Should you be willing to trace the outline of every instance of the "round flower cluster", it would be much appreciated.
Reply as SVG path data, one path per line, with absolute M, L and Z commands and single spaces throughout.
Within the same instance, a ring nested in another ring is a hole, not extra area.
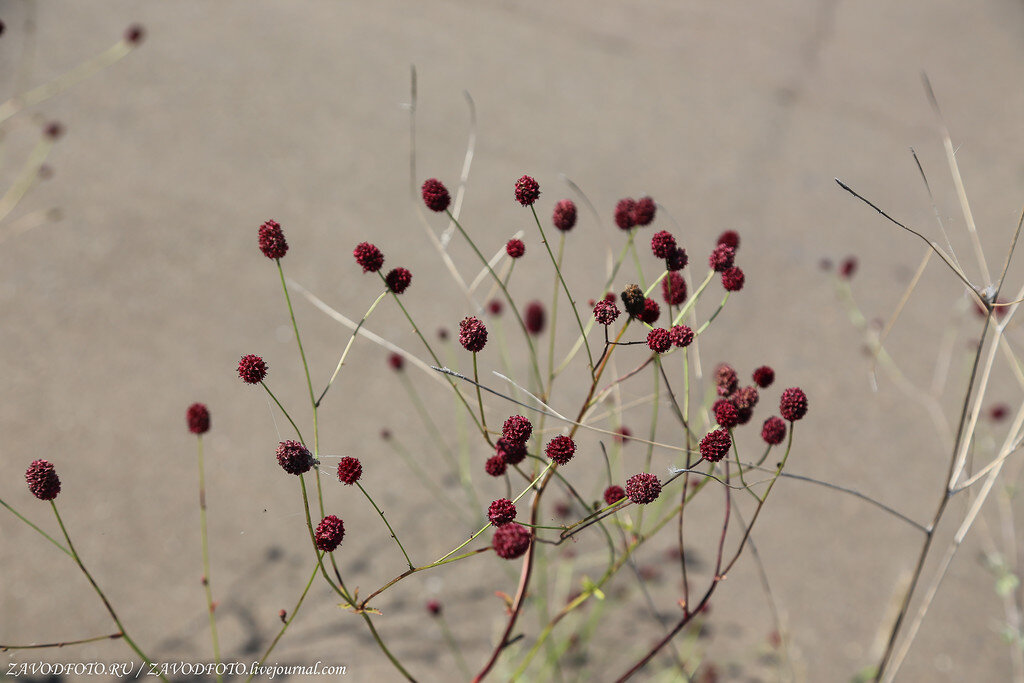
M 388 289 L 396 294 L 401 294 L 408 288 L 411 283 L 412 276 L 410 271 L 403 267 L 398 267 L 390 271 L 385 277 L 385 281 Z
M 529 548 L 532 538 L 531 532 L 522 525 L 513 522 L 498 527 L 493 536 L 492 545 L 499 557 L 510 560 L 522 556 Z
M 715 272 L 721 272 L 733 266 L 735 254 L 735 249 L 725 244 L 718 244 L 712 252 L 709 258 L 709 265 Z
M 739 410 L 753 409 L 757 405 L 759 398 L 759 394 L 756 388 L 752 386 L 746 386 L 736 390 L 731 399 Z
M 337 470 L 337 475 L 340 482 L 346 485 L 351 485 L 355 483 L 360 479 L 362 472 L 362 467 L 361 463 L 357 458 L 346 456 L 340 459 Z
M 533 426 L 527 418 L 521 415 L 513 415 L 506 419 L 503 424 L 502 433 L 504 440 L 509 444 L 516 444 L 525 445 L 532 434 Z
M 280 442 L 276 452 L 277 459 L 280 465 L 287 473 L 295 475 L 300 475 L 310 470 L 316 462 L 309 450 L 300 442 L 293 440 L 288 440 Z
M 559 230 L 565 232 L 570 230 L 574 227 L 577 217 L 577 212 L 575 204 L 571 200 L 565 199 L 558 202 L 555 206 L 552 217 L 553 224 Z
M 404 359 L 400 354 L 396 353 L 391 353 L 388 358 L 388 362 L 391 368 L 396 371 L 401 371 L 404 367 Z
M 261 357 L 251 354 L 241 357 L 238 367 L 238 373 L 240 377 L 245 383 L 252 384 L 257 384 L 261 382 L 265 379 L 267 372 L 267 365 Z
M 783 418 L 792 422 L 800 419 L 806 415 L 808 408 L 808 401 L 804 392 L 800 388 L 787 388 L 783 393 L 780 400 L 780 412 Z
M 29 489 L 33 496 L 41 500 L 54 500 L 61 490 L 60 481 L 53 465 L 46 460 L 38 459 L 31 463 L 26 472 L 25 476 Z
M 504 498 L 493 501 L 490 505 L 488 511 L 488 518 L 492 525 L 498 527 L 513 522 L 517 513 L 516 508 L 513 502 Z
M 210 415 L 207 407 L 201 403 L 194 403 L 187 409 L 186 418 L 189 430 L 193 433 L 199 435 L 207 432 L 210 428 Z
M 496 454 L 488 459 L 485 463 L 485 470 L 491 477 L 499 477 L 505 474 L 507 468 L 507 464 L 504 458 L 500 454 Z
M 659 231 L 652 236 L 651 245 L 652 251 L 655 257 L 665 259 L 669 257 L 674 252 L 677 247 L 676 241 L 673 235 L 667 231 Z
M 685 347 L 691 344 L 694 338 L 694 334 L 691 328 L 685 325 L 676 325 L 668 332 L 673 345 L 677 347 Z
M 625 490 L 621 486 L 613 485 L 605 489 L 603 496 L 604 500 L 607 505 L 612 505 L 625 498 L 626 496 Z
M 384 261 L 384 257 L 381 251 L 373 244 L 366 242 L 362 242 L 355 247 L 353 251 L 353 255 L 356 261 L 362 268 L 364 272 L 376 272 L 380 270 Z
M 288 246 L 282 231 L 281 227 L 276 221 L 268 220 L 261 225 L 258 232 L 258 241 L 260 250 L 267 258 L 274 259 L 279 259 L 285 256 Z
M 727 396 L 733 393 L 736 389 L 738 385 L 738 376 L 734 368 L 725 363 L 717 365 L 715 372 L 715 379 L 718 390 L 718 394 L 722 396 Z
M 680 305 L 686 300 L 687 294 L 687 289 L 685 281 L 679 273 L 675 271 L 670 271 L 666 277 L 662 280 L 662 288 L 663 298 L 666 303 L 671 306 L 676 306 Z
M 654 220 L 656 209 L 656 203 L 650 196 L 646 196 L 636 201 L 633 212 L 634 223 L 639 226 L 645 226 L 650 224 Z
M 539 184 L 534 178 L 525 175 L 515 182 L 515 198 L 522 206 L 531 206 L 536 202 L 540 195 Z
M 467 317 L 460 322 L 459 341 L 466 350 L 475 353 L 481 351 L 484 347 L 488 338 L 486 328 L 482 322 L 475 317 Z
M 727 230 L 720 234 L 716 242 L 719 245 L 725 245 L 737 250 L 740 243 L 740 238 L 737 232 L 732 230 Z
M 603 299 L 595 304 L 593 310 L 595 320 L 600 324 L 606 326 L 610 325 L 619 317 L 620 313 L 614 302 Z
M 740 421 L 739 411 L 732 401 L 723 399 L 716 402 L 713 407 L 713 411 L 718 425 L 724 429 L 730 429 L 738 425 Z
M 517 259 L 521 257 L 525 254 L 525 245 L 522 240 L 513 238 L 508 241 L 506 245 L 506 252 L 508 256 L 514 259 Z
M 688 256 L 686 250 L 678 246 L 666 259 L 666 266 L 667 270 L 675 272 L 683 269 L 688 263 Z
M 524 323 L 528 332 L 533 335 L 539 335 L 544 329 L 546 321 L 546 315 L 544 307 L 542 303 L 538 301 L 533 301 L 527 305 L 524 316 Z
M 654 328 L 648 333 L 647 340 L 647 344 L 650 349 L 656 353 L 663 353 L 669 350 L 672 344 L 669 331 L 662 328 Z
M 510 442 L 503 438 L 499 438 L 495 444 L 496 456 L 501 457 L 503 461 L 508 465 L 514 465 L 518 464 L 524 460 L 527 454 L 527 449 L 525 443 Z
M 761 434 L 763 440 L 770 445 L 776 445 L 780 443 L 784 440 L 786 433 L 786 424 L 780 417 L 772 416 L 764 421 Z
M 625 310 L 632 318 L 638 318 L 644 313 L 645 303 L 646 299 L 641 288 L 635 284 L 631 284 L 621 293 L 621 299 Z
M 727 292 L 732 292 L 739 291 L 743 288 L 745 281 L 745 275 L 739 267 L 733 266 L 728 268 L 721 273 L 721 279 L 723 287 Z
M 628 230 L 636 225 L 635 220 L 634 212 L 636 204 L 635 200 L 628 198 L 624 198 L 617 203 L 614 213 L 614 219 L 617 226 L 623 230 Z
M 700 452 L 703 458 L 713 462 L 717 462 L 723 459 L 728 453 L 731 446 L 731 438 L 728 432 L 722 429 L 717 429 L 708 433 L 701 441 L 699 447 Z
M 660 316 L 660 307 L 654 299 L 646 298 L 643 305 L 643 311 L 638 317 L 638 319 L 647 324 L 652 325 L 657 321 Z
M 547 445 L 545 449 L 545 453 L 551 460 L 560 465 L 565 465 L 574 455 L 576 448 L 574 441 L 568 436 L 564 435 L 560 435 L 552 439 Z
M 426 206 L 431 210 L 437 212 L 441 212 L 446 210 L 450 204 L 450 196 L 446 187 L 438 180 L 434 178 L 430 178 L 423 183 L 421 190 L 422 197 Z
M 753 380 L 760 388 L 766 388 L 773 383 L 775 376 L 774 370 L 768 366 L 761 366 L 754 371 L 753 376 Z
M 656 475 L 645 473 L 639 473 L 629 478 L 626 483 L 625 491 L 630 500 L 634 503 L 639 504 L 647 504 L 652 502 L 658 498 L 662 490 L 662 486 Z
M 343 521 L 335 515 L 329 515 L 324 517 L 315 530 L 315 544 L 318 549 L 327 552 L 333 552 L 341 543 L 344 537 L 345 531 Z

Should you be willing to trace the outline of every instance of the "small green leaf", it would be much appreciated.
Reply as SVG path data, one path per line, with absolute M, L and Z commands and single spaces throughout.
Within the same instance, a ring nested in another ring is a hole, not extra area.
M 1008 573 L 999 577 L 996 581 L 996 591 L 999 596 L 1004 597 L 1012 593 L 1020 584 L 1020 579 L 1014 574 Z

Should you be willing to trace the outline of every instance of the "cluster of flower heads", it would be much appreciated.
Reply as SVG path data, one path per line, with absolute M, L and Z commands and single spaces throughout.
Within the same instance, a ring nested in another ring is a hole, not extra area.
M 629 230 L 635 227 L 648 225 L 653 222 L 656 211 L 656 204 L 651 197 L 645 196 L 638 200 L 630 198 L 623 198 L 617 203 L 614 213 L 614 219 L 617 226 L 623 230 Z
M 516 465 L 523 461 L 527 454 L 527 444 L 532 434 L 533 426 L 527 418 L 521 415 L 513 415 L 505 420 L 502 430 L 502 435 L 495 444 L 495 452 L 485 463 L 485 471 L 492 476 L 497 477 L 504 475 L 509 465 Z

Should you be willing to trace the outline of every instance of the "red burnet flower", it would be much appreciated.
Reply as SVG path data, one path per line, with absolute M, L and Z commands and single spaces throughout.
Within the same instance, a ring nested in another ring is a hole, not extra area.
M 726 291 L 731 292 L 739 291 L 743 288 L 745 281 L 745 277 L 743 271 L 738 267 L 734 266 L 727 269 L 721 273 L 721 279 L 723 287 Z
M 612 485 L 604 490 L 603 498 L 607 505 L 612 505 L 625 498 L 626 494 L 625 490 L 620 486 L 616 485 Z
M 435 599 L 431 599 L 426 604 L 426 608 L 429 613 L 433 616 L 440 616 L 442 611 L 442 607 L 441 602 Z
M 619 317 L 620 313 L 614 302 L 610 302 L 603 299 L 595 304 L 593 310 L 594 317 L 597 322 L 602 325 L 607 326 L 611 324 Z
M 381 268 L 384 261 L 384 257 L 381 251 L 373 244 L 366 242 L 362 242 L 355 247 L 353 251 L 353 255 L 358 264 L 362 267 L 364 273 L 369 272 L 378 272 Z
M 511 442 L 503 438 L 499 438 L 496 442 L 495 447 L 496 455 L 501 457 L 507 465 L 514 465 L 518 464 L 524 460 L 527 454 L 527 448 L 525 443 Z
M 739 424 L 739 412 L 735 404 L 728 400 L 720 399 L 713 406 L 713 411 L 718 425 L 724 429 L 730 429 Z
M 804 392 L 799 388 L 793 387 L 785 390 L 780 399 L 780 412 L 783 418 L 792 422 L 801 419 L 806 415 L 808 408 L 808 401 Z
M 239 362 L 238 369 L 238 373 L 240 377 L 245 383 L 252 384 L 257 384 L 263 381 L 266 377 L 268 368 L 264 360 L 258 356 L 253 354 L 249 354 L 242 357 Z
M 324 517 L 318 525 L 315 532 L 315 544 L 318 549 L 327 552 L 333 552 L 341 543 L 344 537 L 345 531 L 343 521 L 335 515 L 329 515 Z
M 1004 420 L 1009 413 L 1009 407 L 1005 404 L 996 404 L 991 407 L 989 411 L 989 416 L 992 421 L 998 422 Z
M 509 560 L 522 556 L 528 549 L 532 540 L 532 534 L 528 529 L 517 523 L 513 522 L 498 527 L 493 536 L 492 545 L 499 557 Z
M 396 353 L 391 353 L 388 358 L 388 362 L 391 368 L 397 371 L 401 371 L 404 367 L 404 358 L 400 354 Z
M 757 368 L 753 374 L 753 380 L 760 388 L 766 388 L 772 384 L 775 378 L 774 370 L 769 366 L 765 365 Z
M 716 242 L 719 245 L 726 245 L 732 248 L 737 251 L 740 243 L 740 236 L 736 231 L 728 230 L 720 234 Z
M 499 477 L 505 474 L 507 468 L 507 464 L 504 458 L 500 455 L 494 455 L 485 462 L 485 470 L 491 477 Z
M 652 251 L 655 257 L 664 259 L 669 257 L 673 253 L 677 247 L 676 241 L 673 235 L 667 231 L 659 231 L 652 236 L 651 245 Z
M 490 505 L 488 511 L 488 518 L 491 524 L 497 527 L 513 522 L 517 513 L 516 508 L 513 502 L 504 498 L 493 501 Z
M 58 121 L 52 121 L 47 123 L 43 130 L 44 136 L 51 140 L 55 140 L 62 136 L 65 129 L 62 123 Z
M 674 325 L 669 332 L 670 339 L 673 345 L 677 347 L 684 347 L 688 346 L 693 342 L 694 334 L 691 328 L 685 325 Z
M 576 446 L 573 440 L 569 436 L 563 435 L 554 437 L 546 446 L 545 451 L 548 458 L 560 465 L 564 465 L 571 460 L 576 450 Z
M 669 331 L 662 328 L 654 328 L 648 333 L 647 342 L 649 349 L 659 354 L 666 352 L 671 348 L 671 340 Z
M 498 316 L 502 313 L 503 309 L 503 303 L 498 299 L 493 299 L 488 302 L 488 311 L 491 315 Z
M 738 409 L 742 410 L 747 409 L 751 409 L 757 405 L 759 398 L 759 393 L 755 387 L 751 386 L 745 386 L 735 391 L 731 399 Z
M 629 230 L 635 226 L 635 210 L 636 202 L 631 198 L 623 198 L 617 204 L 614 213 L 614 219 L 617 226 L 623 230 Z
M 475 317 L 467 317 L 460 322 L 459 341 L 466 350 L 475 353 L 481 351 L 484 347 L 487 341 L 487 330 L 483 323 Z
M 733 266 L 735 254 L 735 249 L 725 244 L 719 244 L 713 250 L 709 258 L 709 265 L 715 272 L 721 272 Z
M 677 306 L 683 303 L 687 297 L 687 288 L 684 278 L 677 272 L 671 270 L 661 283 L 663 298 L 667 305 L 673 305 Z
M 723 459 L 728 453 L 730 449 L 732 441 L 728 431 L 721 429 L 717 429 L 706 434 L 699 444 L 699 450 L 703 458 L 713 462 L 717 462 Z
M 676 247 L 666 258 L 666 269 L 672 271 L 678 271 L 684 268 L 688 263 L 688 256 L 686 250 L 680 247 Z
M 448 339 L 449 334 L 447 329 L 443 327 L 439 327 L 437 331 L 437 335 L 440 341 L 445 341 Z
M 743 425 L 747 424 L 753 416 L 753 407 L 747 407 L 745 408 L 737 408 L 739 417 L 738 418 L 738 424 Z
M 719 395 L 726 396 L 732 394 L 738 386 L 738 376 L 734 368 L 726 363 L 720 363 L 715 370 L 715 379 Z
M 502 433 L 503 438 L 510 444 L 526 444 L 532 434 L 533 426 L 527 418 L 521 415 L 513 415 L 506 419 L 503 424 Z
M 522 206 L 532 206 L 541 195 L 538 182 L 530 176 L 525 175 L 515 182 L 515 198 Z
M 639 504 L 647 504 L 652 502 L 658 498 L 662 489 L 662 485 L 657 476 L 649 473 L 639 473 L 629 478 L 626 483 L 625 491 L 630 500 L 634 503 Z
M 426 206 L 431 210 L 437 212 L 442 212 L 446 210 L 450 204 L 451 199 L 448 191 L 444 184 L 435 178 L 430 178 L 423 183 L 421 190 L 421 194 Z
M 268 220 L 259 227 L 258 234 L 258 242 L 260 250 L 267 258 L 274 259 L 279 259 L 285 256 L 288 249 L 288 245 L 282 231 L 280 224 L 273 220 Z
M 300 442 L 293 440 L 287 440 L 279 443 L 276 453 L 277 459 L 280 465 L 287 473 L 295 475 L 300 475 L 308 471 L 317 463 L 308 449 Z
M 397 267 L 389 272 L 385 277 L 385 281 L 388 289 L 396 294 L 401 294 L 408 288 L 411 283 L 412 277 L 411 272 L 407 269 L 403 267 Z
M 618 443 L 623 444 L 627 443 L 632 435 L 632 430 L 628 427 L 623 425 L 619 427 L 615 430 L 615 439 Z
M 784 440 L 786 433 L 786 425 L 784 420 L 777 416 L 773 416 L 766 419 L 763 425 L 761 435 L 763 440 L 770 445 L 777 445 Z
M 29 489 L 33 496 L 41 500 L 54 500 L 61 490 L 60 481 L 53 465 L 46 460 L 38 459 L 31 463 L 26 472 L 25 476 Z
M 362 470 L 361 462 L 357 458 L 346 456 L 340 459 L 337 470 L 337 475 L 340 482 L 346 485 L 351 485 L 357 482 L 361 478 Z
M 533 335 L 538 335 L 544 330 L 546 321 L 546 314 L 543 304 L 539 301 L 533 301 L 528 304 L 525 310 L 524 317 L 524 323 L 528 332 Z
M 506 245 L 506 252 L 508 256 L 514 259 L 517 259 L 523 256 L 525 252 L 525 245 L 523 241 L 518 239 L 513 238 L 508 241 Z
M 857 258 L 853 256 L 847 256 L 841 263 L 839 269 L 839 278 L 846 280 L 851 280 L 856 271 L 858 264 Z
M 577 217 L 577 212 L 575 204 L 571 200 L 563 199 L 556 203 L 552 217 L 552 222 L 557 229 L 564 232 L 571 230 L 575 225 Z
M 621 295 L 621 299 L 625 310 L 632 318 L 639 318 L 643 315 L 646 299 L 641 288 L 635 284 L 629 284 Z
M 647 298 L 644 300 L 643 311 L 638 318 L 643 322 L 652 325 L 660 318 L 660 306 L 653 298 Z
M 201 403 L 194 403 L 187 409 L 186 418 L 189 430 L 191 432 L 198 435 L 205 433 L 210 430 L 210 415 L 207 406 Z
M 146 34 L 145 28 L 140 24 L 136 23 L 128 26 L 125 31 L 123 38 L 126 43 L 132 46 L 137 46 L 143 42 Z
M 634 223 L 638 226 L 647 226 L 654 220 L 656 209 L 656 203 L 650 196 L 646 196 L 636 201 L 633 211 Z

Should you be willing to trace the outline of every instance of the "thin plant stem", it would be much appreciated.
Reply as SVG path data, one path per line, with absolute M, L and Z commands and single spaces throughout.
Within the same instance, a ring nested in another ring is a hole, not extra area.
M 23 645 L 18 645 L 0 644 L 0 652 L 4 652 L 12 650 L 23 650 L 38 649 L 61 648 L 67 646 L 91 643 L 106 640 L 115 640 L 123 637 L 123 633 L 117 631 L 116 633 L 69 641 L 63 641 L 50 643 Z
M 296 433 L 301 443 L 306 443 L 304 438 L 303 438 L 300 430 L 288 412 L 270 389 L 262 380 L 260 383 L 274 402 L 282 412 L 292 426 Z
M 215 616 L 215 605 L 213 601 L 210 572 L 208 537 L 206 493 L 202 435 L 198 434 L 197 442 L 199 487 L 200 526 L 203 569 L 203 583 L 207 602 L 212 644 L 215 661 L 219 666 L 221 660 L 220 657 L 219 642 Z M 223 676 L 218 673 L 217 680 L 222 682 Z
M 259 660 L 253 672 L 246 680 L 247 683 L 253 679 L 255 675 L 255 670 L 258 666 L 262 666 L 298 613 L 318 572 L 320 571 L 320 561 L 318 557 L 318 561 L 314 566 L 311 575 L 291 612 L 287 614 L 285 622 Z
M 330 379 L 319 397 L 315 402 L 315 407 L 319 407 L 324 397 L 339 373 L 352 346 L 359 332 L 363 325 L 373 312 L 382 299 L 387 295 L 388 291 L 386 288 L 374 301 L 360 320 L 353 331 L 351 336 L 340 358 L 336 368 Z
M 356 481 L 356 485 L 371 504 L 377 512 L 386 525 L 392 538 L 394 539 L 404 556 L 410 569 L 412 569 L 414 566 L 409 557 L 409 556 L 394 530 L 391 526 L 382 510 L 378 506 L 362 485 Z
M 52 537 L 17 511 L 2 499 L 0 499 L 0 505 L 6 508 L 19 519 L 30 527 L 42 536 L 57 548 L 69 556 L 73 558 L 71 552 Z
M 472 355 L 473 359 L 474 382 L 476 385 L 476 391 L 480 416 L 480 423 L 485 439 L 489 445 L 493 447 L 494 445 L 491 441 L 489 433 L 486 426 L 486 422 L 482 399 L 482 395 L 479 382 L 477 353 L 474 351 Z

